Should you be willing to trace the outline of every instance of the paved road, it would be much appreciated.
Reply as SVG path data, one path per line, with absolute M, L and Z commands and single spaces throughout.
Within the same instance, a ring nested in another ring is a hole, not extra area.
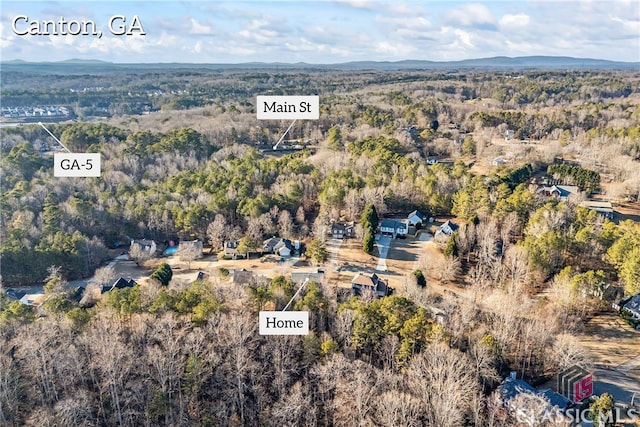
M 640 381 L 636 378 L 630 376 L 626 373 L 615 369 L 595 369 L 593 374 L 594 376 L 594 394 L 600 395 L 606 392 L 612 395 L 615 401 L 620 403 L 629 404 L 635 392 L 635 400 L 636 404 L 640 404 Z

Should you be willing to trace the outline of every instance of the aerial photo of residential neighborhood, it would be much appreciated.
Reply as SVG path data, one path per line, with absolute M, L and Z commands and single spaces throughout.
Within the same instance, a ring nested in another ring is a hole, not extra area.
M 483 426 L 640 426 L 640 3 L 624 1 L 445 2 L 441 1 L 295 1 L 111 2 L 2 2 L 0 41 L 0 426 Z

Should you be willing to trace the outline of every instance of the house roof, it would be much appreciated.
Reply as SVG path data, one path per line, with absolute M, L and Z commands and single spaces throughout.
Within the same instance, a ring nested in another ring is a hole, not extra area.
M 440 226 L 437 231 L 436 234 L 443 233 L 447 235 L 449 235 L 456 231 L 459 227 L 458 224 L 454 223 L 449 220 L 448 220 Z
M 378 277 L 375 273 L 370 276 L 364 274 L 359 272 L 352 280 L 352 284 L 357 284 L 365 286 L 373 286 L 377 284 L 380 279 Z
M 544 186 L 537 190 L 538 194 L 542 192 L 551 194 L 556 193 L 561 197 L 568 197 L 575 194 L 578 194 L 580 190 L 578 186 L 564 185 L 554 185 L 550 186 Z
M 497 387 L 497 391 L 500 395 L 503 401 L 508 401 L 516 396 L 521 393 L 530 393 L 534 394 L 537 392 L 535 388 L 525 381 L 520 379 L 515 379 L 508 377 Z
M 622 307 L 623 309 L 637 314 L 640 315 L 640 293 L 638 293 L 630 298 Z
M 292 272 L 291 275 L 292 282 L 295 284 L 304 282 L 307 279 L 319 283 L 323 282 L 324 274 L 324 270 L 317 270 L 310 272 Z
M 203 242 L 197 239 L 196 240 L 188 241 L 180 241 L 178 246 L 180 247 L 186 245 L 195 245 L 197 248 L 202 249 L 203 245 Z
M 557 407 L 561 409 L 565 409 L 571 405 L 571 401 L 563 396 L 549 389 L 542 390 L 538 390 L 525 381 L 520 379 L 515 379 L 508 377 L 497 387 L 497 391 L 503 401 L 508 404 L 508 401 L 522 393 L 529 393 L 535 395 L 541 395 L 547 398 L 550 403 L 550 407 Z
M 267 239 L 263 241 L 263 246 L 265 249 L 272 250 L 279 241 L 281 239 L 274 236 L 274 237 Z
M 15 300 L 19 300 L 26 295 L 27 292 L 23 290 L 18 290 L 10 288 L 6 289 L 5 290 L 5 294 L 10 298 Z
M 136 282 L 132 279 L 127 280 L 122 277 L 121 277 L 112 285 L 112 289 L 113 288 L 119 289 L 127 287 L 132 287 L 136 285 Z
M 551 406 L 555 406 L 561 409 L 565 409 L 570 406 L 572 402 L 570 400 L 558 393 L 557 393 L 550 389 L 540 390 L 539 393 L 545 396 L 549 401 Z
M 355 285 L 367 287 L 373 290 L 380 294 L 386 295 L 388 292 L 388 286 L 386 282 L 378 277 L 375 273 L 370 276 L 364 274 L 359 272 L 352 280 L 352 286 Z
M 136 240 L 132 240 L 132 244 L 138 244 L 142 246 L 143 248 L 152 247 L 154 244 L 155 246 L 155 241 L 147 239 L 138 239 Z
M 136 285 L 137 283 L 132 279 L 127 280 L 122 277 L 121 277 L 115 281 L 112 285 L 105 285 L 101 287 L 101 293 L 103 293 L 114 290 L 115 289 L 120 289 L 128 287 L 132 287 Z
M 600 201 L 591 200 L 587 200 L 580 203 L 580 206 L 588 208 L 594 210 L 598 212 L 609 213 L 613 213 L 613 207 L 611 203 L 612 202 Z
M 422 221 L 423 221 L 427 218 L 426 217 L 423 213 L 418 210 L 414 210 L 413 212 L 409 213 L 408 217 L 409 219 L 415 216 L 416 216 Z
M 337 222 L 332 225 L 332 230 L 344 230 L 355 227 L 353 222 L 348 223 L 342 222 Z
M 381 229 L 382 228 L 392 228 L 396 229 L 403 228 L 401 229 L 407 228 L 407 223 L 399 220 L 391 219 L 383 219 L 380 224 Z
M 263 242 L 263 248 L 267 251 L 274 252 L 282 247 L 286 247 L 291 250 L 293 247 L 292 243 L 290 240 L 277 237 L 273 237 L 268 239 Z
M 28 305 L 32 305 L 41 302 L 42 298 L 44 298 L 44 291 L 38 291 L 38 292 L 30 294 L 26 294 L 21 297 L 19 301 L 23 304 Z
M 232 275 L 232 279 L 234 283 L 239 284 L 245 285 L 254 283 L 255 278 L 253 272 L 245 269 L 234 269 Z

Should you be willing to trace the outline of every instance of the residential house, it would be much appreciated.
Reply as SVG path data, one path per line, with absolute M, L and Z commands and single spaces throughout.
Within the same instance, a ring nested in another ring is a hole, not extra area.
M 202 258 L 203 256 L 203 242 L 199 240 L 195 240 L 191 241 L 181 241 L 179 244 L 178 248 L 178 252 L 179 252 L 184 249 L 188 250 L 191 246 L 195 247 L 198 254 L 196 258 Z
M 224 255 L 227 256 L 232 256 L 234 260 L 238 253 L 237 250 L 239 244 L 239 240 L 233 240 L 229 241 L 225 241 L 224 244 Z
M 515 407 L 514 398 L 519 395 L 525 393 L 534 396 L 541 396 L 545 398 L 549 401 L 548 414 L 554 413 L 561 414 L 567 409 L 572 406 L 572 402 L 565 397 L 549 389 L 539 390 L 535 388 L 525 381 L 516 378 L 516 373 L 512 372 L 510 376 L 506 378 L 496 389 L 498 398 L 500 403 L 511 412 L 515 412 L 524 408 Z
M 245 269 L 233 269 L 232 272 L 232 280 L 234 284 L 243 285 L 250 285 L 255 284 L 256 278 L 253 272 Z
M 633 322 L 637 322 L 638 325 L 640 325 L 640 293 L 638 293 L 629 298 L 622 300 L 617 303 L 614 303 L 613 307 L 618 310 L 619 310 L 621 314 L 625 314 L 629 316 Z
M 138 240 L 131 240 L 130 247 L 131 250 L 135 245 L 139 246 L 141 250 L 148 253 L 151 257 L 155 256 L 157 248 L 156 245 L 155 241 L 146 239 L 142 239 Z
M 577 196 L 580 192 L 579 186 L 563 185 L 553 185 L 551 186 L 544 186 L 539 188 L 536 193 L 541 195 L 545 197 L 553 197 L 557 198 L 561 201 L 568 201 L 570 197 Z
M 604 217 L 610 219 L 614 219 L 614 213 L 613 208 L 611 202 L 603 201 L 587 200 L 580 203 L 580 206 L 590 209 L 595 211 Z
M 409 226 L 417 226 L 415 225 L 420 224 L 422 225 L 425 221 L 427 216 L 418 210 L 415 210 L 409 214 L 407 219 L 408 219 Z
M 324 271 L 319 269 L 308 272 L 296 271 L 291 273 L 291 279 L 294 284 L 298 284 L 302 283 L 306 280 L 313 281 L 318 283 L 322 283 L 324 279 Z
M 443 236 L 451 236 L 459 227 L 458 225 L 454 223 L 449 220 L 448 220 L 440 226 L 436 231 L 435 236 L 433 237 L 438 238 L 438 237 L 443 238 Z
M 505 138 L 507 141 L 512 140 L 515 136 L 515 131 L 513 130 L 506 130 L 505 133 Z
M 337 222 L 332 225 L 331 232 L 332 237 L 338 239 L 352 238 L 355 237 L 355 226 L 353 222 L 348 223 L 342 222 Z
M 38 305 L 43 301 L 44 297 L 44 291 L 41 291 L 29 294 L 24 294 L 19 300 L 22 304 L 27 305 Z
M 408 232 L 408 222 L 406 219 L 402 220 L 390 219 L 383 219 L 380 223 L 380 230 L 381 234 L 391 235 L 394 239 L 398 236 L 405 236 Z
M 505 164 L 509 161 L 508 160 L 502 157 L 497 157 L 492 160 L 492 165 L 495 166 L 500 166 Z
M 373 292 L 379 297 L 383 297 L 389 295 L 391 290 L 386 282 L 378 277 L 375 273 L 370 276 L 360 273 L 358 273 L 352 280 L 352 289 L 356 295 L 361 295 L 363 291 Z
M 10 288 L 6 288 L 8 289 L 5 289 L 5 295 L 8 297 L 13 300 L 19 300 L 27 294 L 27 292 L 22 290 L 18 290 Z
M 292 242 L 290 240 L 277 237 L 273 237 L 268 239 L 263 242 L 263 252 L 267 253 L 276 254 L 283 256 L 290 256 L 293 248 Z
M 292 248 L 290 244 L 288 246 L 285 244 L 278 249 L 277 250 L 277 254 L 281 256 L 282 257 L 290 257 L 291 255 Z
M 117 289 L 121 289 L 130 287 L 134 287 L 137 283 L 132 279 L 127 280 L 122 277 L 119 278 L 119 279 L 115 281 L 112 285 L 103 285 L 101 288 L 101 294 Z

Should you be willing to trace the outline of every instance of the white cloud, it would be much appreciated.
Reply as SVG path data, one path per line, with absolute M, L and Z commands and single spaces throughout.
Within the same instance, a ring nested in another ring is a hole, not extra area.
M 561 0 L 521 2 L 489 1 L 470 3 L 436 1 L 394 0 L 390 2 L 357 0 L 337 1 L 272 0 L 243 2 L 192 2 L 187 7 L 176 1 L 168 0 L 158 7 L 142 2 L 119 3 L 117 10 L 102 1 L 90 9 L 83 9 L 81 4 L 63 0 L 57 13 L 63 13 L 69 19 L 93 19 L 105 34 L 102 39 L 91 37 L 18 37 L 11 31 L 11 18 L 17 14 L 28 14 L 31 19 L 50 19 L 51 7 L 12 2 L 3 10 L 0 25 L 0 44 L 3 59 L 56 60 L 80 57 L 127 62 L 151 61 L 166 62 L 182 61 L 215 62 L 275 61 L 329 63 L 347 60 L 389 60 L 412 59 L 448 60 L 504 55 L 515 56 L 550 54 L 632 61 L 640 61 L 640 3 L 636 0 L 578 2 Z M 116 12 L 127 16 L 140 15 L 147 37 L 112 37 L 106 25 L 108 18 Z
M 0 48 L 5 49 L 3 48 L 7 48 L 13 44 L 14 42 L 15 37 L 11 29 L 6 28 L 11 26 L 6 25 L 2 22 L 0 22 Z
M 372 10 L 379 6 L 376 2 L 369 0 L 336 0 L 329 2 L 335 4 L 342 5 L 357 9 Z
M 212 27 L 207 25 L 201 24 L 195 19 L 191 17 L 190 21 L 191 25 L 191 28 L 189 32 L 192 34 L 199 35 L 210 35 L 214 33 Z
M 529 15 L 522 13 L 517 14 L 507 14 L 503 16 L 499 21 L 500 27 L 507 29 L 511 29 L 525 27 L 529 25 L 531 21 Z
M 475 27 L 479 26 L 489 28 L 495 24 L 495 20 L 489 8 L 482 4 L 474 3 L 472 4 L 466 4 L 450 9 L 444 13 L 445 21 L 454 26 L 462 25 L 468 27 Z
M 289 50 L 295 52 L 305 52 L 322 51 L 326 49 L 326 46 L 313 43 L 308 40 L 304 38 L 300 38 L 295 41 L 287 42 L 283 45 Z
M 471 42 L 472 37 L 471 33 L 468 32 L 460 29 L 456 29 L 455 28 L 454 33 L 458 38 L 465 46 L 473 48 L 474 46 L 475 45 Z

